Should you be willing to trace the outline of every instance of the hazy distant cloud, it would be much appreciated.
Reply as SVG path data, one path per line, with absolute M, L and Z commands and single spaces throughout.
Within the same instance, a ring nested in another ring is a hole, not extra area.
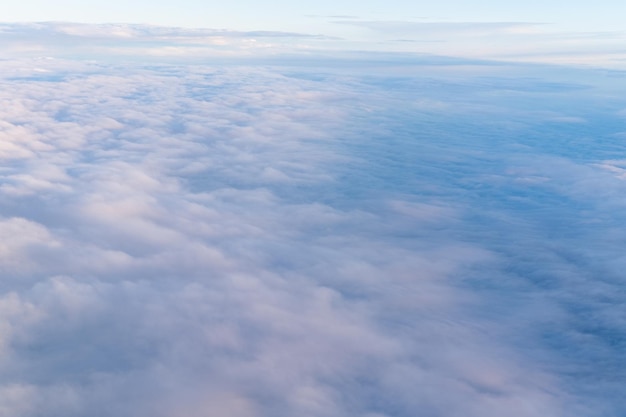
M 125 39 L 139 39 L 144 38 L 155 39 L 167 39 L 171 40 L 178 39 L 208 38 L 217 36 L 236 37 L 318 37 L 320 35 L 274 31 L 237 31 L 221 29 L 203 29 L 177 28 L 135 24 L 84 24 L 68 22 L 43 22 L 39 23 L 28 23 L 24 24 L 8 23 L 1 24 L 3 36 L 20 34 L 25 35 L 36 31 L 39 35 L 46 33 L 54 33 L 77 37 Z
M 42 22 L 44 23 L 0 24 L 0 37 L 7 42 L 3 49 L 9 54 L 38 56 L 46 52 L 56 56 L 87 58 L 96 59 L 100 56 L 122 55 L 131 56 L 170 56 L 177 57 L 236 56 L 243 57 L 257 54 L 282 52 L 299 49 L 298 43 L 305 41 L 314 42 L 331 40 L 332 38 L 317 34 L 295 33 L 271 31 L 234 31 L 222 29 L 199 29 L 173 28 L 147 25 L 119 24 L 105 24 L 95 25 L 59 22 Z
M 418 20 L 399 21 L 339 19 L 333 20 L 334 24 L 368 29 L 372 33 L 368 39 L 372 42 L 394 42 L 398 39 L 420 42 L 437 42 L 443 45 L 419 45 L 419 51 L 444 55 L 525 61 L 586 64 L 619 68 L 623 67 L 624 53 L 622 46 L 625 39 L 624 32 L 598 32 L 578 33 L 558 32 L 552 29 L 550 23 L 536 22 L 442 22 Z
M 387 34 L 405 35 L 408 34 L 425 34 L 430 35 L 445 34 L 446 36 L 467 35 L 472 35 L 476 36 L 481 35 L 501 33 L 518 33 L 542 25 L 541 23 L 521 22 L 444 22 L 388 21 L 338 20 L 333 23 L 359 26 Z
M 306 17 L 315 18 L 321 18 L 326 19 L 330 18 L 335 19 L 359 19 L 359 16 L 353 15 L 306 15 Z
M 624 35 L 618 32 L 575 33 L 555 32 L 549 24 L 529 22 L 435 22 L 422 19 L 409 21 L 387 21 L 365 20 L 346 16 L 338 18 L 330 18 L 326 33 L 301 33 L 257 30 L 245 31 L 200 28 L 196 29 L 133 24 L 107 24 L 91 25 L 66 22 L 0 23 L 1 49 L 6 56 L 36 57 L 51 56 L 96 60 L 102 57 L 128 60 L 181 61 L 213 59 L 234 60 L 266 59 L 298 62 L 304 59 L 318 60 L 333 53 L 336 57 L 357 52 L 386 54 L 399 53 L 406 57 L 408 52 L 417 57 L 431 55 L 454 57 L 463 60 L 472 59 L 584 64 L 597 66 L 621 68 L 625 58 L 623 49 Z

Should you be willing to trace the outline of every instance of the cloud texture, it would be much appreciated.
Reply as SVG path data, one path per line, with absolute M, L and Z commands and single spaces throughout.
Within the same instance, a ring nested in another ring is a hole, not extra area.
M 333 68 L 321 57 L 314 68 L 279 66 L 143 64 L 46 58 L 23 58 L 4 62 L 1 72 L 0 155 L 0 416 L 271 417 L 512 416 L 618 416 L 626 406 L 621 396 L 624 357 L 623 255 L 624 223 L 623 97 L 604 72 L 513 66 L 398 66 L 386 63 Z

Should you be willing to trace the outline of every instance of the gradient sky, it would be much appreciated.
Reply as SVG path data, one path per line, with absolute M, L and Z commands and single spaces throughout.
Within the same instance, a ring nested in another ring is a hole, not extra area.
M 582 0 L 569 1 L 561 0 L 548 2 L 536 0 L 522 2 L 483 0 L 468 2 L 464 0 L 450 0 L 435 2 L 417 1 L 413 2 L 396 0 L 388 1 L 376 0 L 362 1 L 348 0 L 339 2 L 326 0 L 303 2 L 276 0 L 259 3 L 251 0 L 222 1 L 182 0 L 178 1 L 138 0 L 131 2 L 116 0 L 101 2 L 86 2 L 75 0 L 45 1 L 33 0 L 3 4 L 0 8 L 0 15 L 3 21 L 45 21 L 56 20 L 97 23 L 112 22 L 146 23 L 190 27 L 220 27 L 238 29 L 258 29 L 291 30 L 302 27 L 310 30 L 317 25 L 310 16 L 350 16 L 367 20 L 499 22 L 537 22 L 554 24 L 563 30 L 586 31 L 622 30 L 626 4 L 615 0 L 607 0 L 590 2 Z

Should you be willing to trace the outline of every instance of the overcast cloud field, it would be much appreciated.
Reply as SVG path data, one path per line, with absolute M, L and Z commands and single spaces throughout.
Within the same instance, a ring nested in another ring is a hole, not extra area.
M 140 25 L 3 24 L 0 33 L 0 254 L 0 417 L 617 417 L 626 415 L 626 344 L 626 254 L 626 74 L 625 70 L 495 61 L 400 52 L 350 52 L 294 47 L 303 41 L 315 46 L 319 37 L 277 32 L 195 31 Z

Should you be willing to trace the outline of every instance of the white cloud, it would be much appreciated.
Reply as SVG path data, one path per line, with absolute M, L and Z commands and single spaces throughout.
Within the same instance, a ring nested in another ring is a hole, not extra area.
M 609 68 L 622 68 L 625 56 L 623 51 L 624 35 L 622 31 L 606 32 L 565 32 L 557 30 L 552 24 L 529 22 L 475 22 L 411 20 L 404 21 L 360 20 L 333 20 L 334 24 L 357 27 L 367 30 L 362 35 L 370 44 L 385 45 L 387 50 L 394 49 L 408 51 L 461 57 L 504 61 L 546 63 L 591 66 Z
M 621 165 L 605 155 L 613 149 L 589 138 L 585 130 L 599 125 L 593 102 L 605 92 L 580 87 L 589 80 L 566 82 L 550 74 L 520 79 L 503 76 L 509 68 L 364 68 L 348 62 L 347 67 L 162 65 L 109 63 L 101 56 L 99 63 L 36 58 L 13 61 L 2 69 L 0 172 L 0 267 L 3 273 L 0 298 L 0 415 L 39 416 L 352 416 L 462 415 L 467 416 L 585 416 L 621 406 L 617 365 L 623 358 L 617 337 L 623 331 L 622 306 L 613 299 L 623 261 L 620 250 L 622 190 Z M 616 99 L 601 109 L 610 118 L 624 106 Z M 102 28 L 81 27 L 78 36 L 96 37 Z M 581 149 L 556 145 L 576 140 Z M 603 380 L 594 392 L 593 379 Z

